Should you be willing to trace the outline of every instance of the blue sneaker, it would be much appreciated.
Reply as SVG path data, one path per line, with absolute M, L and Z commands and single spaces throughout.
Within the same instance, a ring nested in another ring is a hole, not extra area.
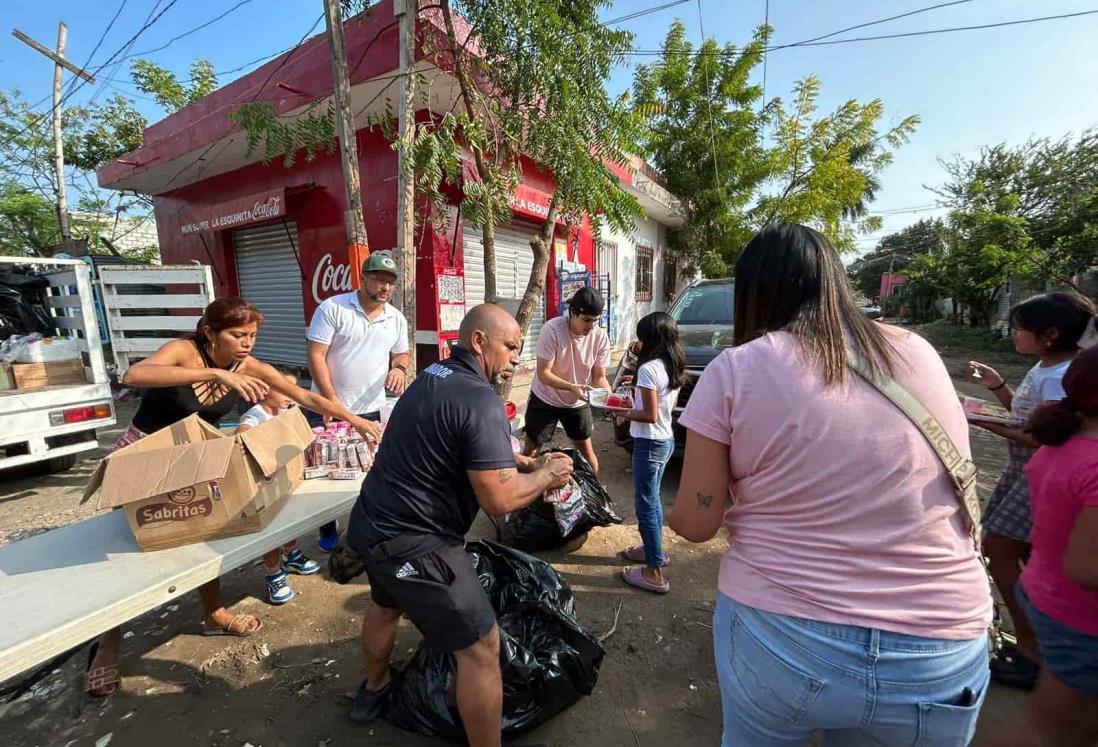
M 266 580 L 268 591 L 268 597 L 271 604 L 280 605 L 290 601 L 294 598 L 295 594 L 289 583 L 287 575 L 284 571 L 279 571 L 275 573 L 267 575 Z
M 326 553 L 332 552 L 338 544 L 339 538 L 339 526 L 338 521 L 333 521 L 322 526 L 319 533 L 318 544 L 320 550 Z
M 317 562 L 306 557 L 300 549 L 295 549 L 288 555 L 282 554 L 281 559 L 282 568 L 285 572 L 294 573 L 300 575 L 311 575 L 320 571 L 320 566 Z

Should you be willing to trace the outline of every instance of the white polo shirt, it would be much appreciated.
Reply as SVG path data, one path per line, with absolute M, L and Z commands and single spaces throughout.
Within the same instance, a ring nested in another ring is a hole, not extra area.
M 387 303 L 373 320 L 368 319 L 355 291 L 334 296 L 323 301 L 315 312 L 307 333 L 308 341 L 329 345 L 326 358 L 334 391 L 341 402 L 352 414 L 364 414 L 380 410 L 385 401 L 384 383 L 390 367 L 390 355 L 408 352 L 407 322 L 396 308 Z M 319 391 L 314 382 L 313 392 Z

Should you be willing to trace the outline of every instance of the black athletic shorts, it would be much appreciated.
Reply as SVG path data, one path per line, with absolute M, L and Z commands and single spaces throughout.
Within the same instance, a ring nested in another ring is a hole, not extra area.
M 404 535 L 375 546 L 366 555 L 366 571 L 371 584 L 372 600 L 379 606 L 404 612 L 432 647 L 439 652 L 450 653 L 468 648 L 482 639 L 496 624 L 495 612 L 463 546 L 431 536 Z
M 593 418 L 590 406 L 586 405 L 575 408 L 563 408 L 549 405 L 531 393 L 528 402 L 525 417 L 525 433 L 532 441 L 541 446 L 551 441 L 558 423 L 562 425 L 569 439 L 576 441 L 589 440 L 593 434 Z

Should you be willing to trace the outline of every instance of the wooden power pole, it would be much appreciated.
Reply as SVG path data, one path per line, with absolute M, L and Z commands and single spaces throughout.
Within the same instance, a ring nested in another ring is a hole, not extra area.
M 51 60 L 55 63 L 52 97 L 53 107 L 52 115 L 53 125 L 55 172 L 58 217 L 63 242 L 66 246 L 71 240 L 71 232 L 67 204 L 64 163 L 62 128 L 61 95 L 63 68 L 67 70 L 90 83 L 96 82 L 93 76 L 65 59 L 64 55 L 67 39 L 67 28 L 64 22 L 59 22 L 56 50 L 49 49 L 17 29 L 12 32 L 15 37 Z
M 354 288 L 361 288 L 361 264 L 370 253 L 363 213 L 355 127 L 351 110 L 350 95 L 350 84 L 341 13 L 339 0 L 324 0 L 326 24 L 331 57 L 336 129 L 340 146 L 346 208 L 344 218 L 347 252 Z
M 414 174 L 408 172 L 406 161 L 408 156 L 406 144 L 398 150 L 397 238 L 397 261 L 400 271 L 402 310 L 407 322 L 411 355 L 409 373 L 414 376 L 416 368 L 416 249 L 414 237 Z M 402 143 L 409 144 L 414 134 L 415 114 L 415 29 L 418 7 L 418 0 L 394 0 L 394 13 L 399 21 L 398 131 Z

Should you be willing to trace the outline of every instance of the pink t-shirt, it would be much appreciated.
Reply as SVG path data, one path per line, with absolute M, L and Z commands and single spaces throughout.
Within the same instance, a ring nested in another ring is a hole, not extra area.
M 568 322 L 568 316 L 564 315 L 547 321 L 543 326 L 538 337 L 536 355 L 538 359 L 552 361 L 551 371 L 562 379 L 574 383 L 586 385 L 591 383 L 592 368 L 607 368 L 610 364 L 611 347 L 606 332 L 597 326 L 587 335 L 579 337 L 572 334 Z M 588 404 L 571 393 L 555 389 L 543 383 L 535 377 L 530 389 L 536 397 L 550 406 L 564 408 L 578 408 Z
M 1070 536 L 1077 518 L 1085 507 L 1098 507 L 1098 438 L 1077 436 L 1058 447 L 1041 447 L 1031 459 L 1025 469 L 1029 483 L 1033 522 L 1031 534 L 1032 552 L 1021 577 L 1021 582 L 1031 602 L 1043 613 L 1072 629 L 1091 636 L 1098 636 L 1098 592 L 1087 589 L 1067 577 L 1064 571 L 1064 558 Z
M 729 447 L 732 504 L 723 516 L 731 542 L 720 568 L 719 590 L 738 602 L 767 611 L 807 619 L 886 630 L 915 636 L 969 640 L 985 633 L 992 611 L 988 579 L 964 526 L 959 505 L 945 468 L 922 434 L 899 409 L 855 373 L 831 388 L 791 334 L 779 331 L 726 351 L 707 366 L 680 420 L 686 428 Z M 895 376 L 933 413 L 963 453 L 971 453 L 966 419 L 942 360 L 926 341 L 912 333 L 886 327 L 903 361 Z

